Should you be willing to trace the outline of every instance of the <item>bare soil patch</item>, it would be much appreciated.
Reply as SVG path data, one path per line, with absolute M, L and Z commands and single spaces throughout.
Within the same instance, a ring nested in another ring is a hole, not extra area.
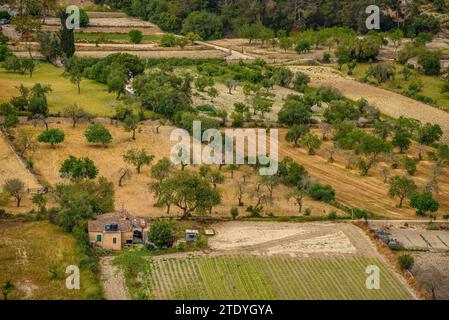
M 449 300 L 449 253 L 414 252 L 413 256 L 415 260 L 414 266 L 411 272 L 419 284 L 431 294 L 433 288 L 434 290 L 435 298 L 439 300 Z
M 368 257 L 372 257 L 376 255 L 374 246 L 366 235 L 357 227 L 349 223 L 327 223 L 315 222 L 301 223 L 259 222 L 229 222 L 211 225 L 217 234 L 210 238 L 208 243 L 211 249 L 215 251 L 234 251 L 240 253 L 252 253 L 260 255 L 287 255 L 292 256 L 301 255 L 306 257 L 308 254 L 327 256 L 331 254 L 345 255 L 350 254 L 356 254 Z

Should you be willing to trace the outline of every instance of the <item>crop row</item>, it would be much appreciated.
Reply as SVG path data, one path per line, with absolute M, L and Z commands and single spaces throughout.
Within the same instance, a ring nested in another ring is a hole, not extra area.
M 152 282 L 155 299 L 185 299 L 189 300 L 214 299 L 244 299 L 253 300 L 278 299 L 409 299 L 410 295 L 393 273 L 383 262 L 376 258 L 355 257 L 351 258 L 319 258 L 299 259 L 287 257 L 263 257 L 236 255 L 209 256 L 190 258 L 171 258 L 157 260 L 154 264 L 152 275 Z M 378 266 L 380 271 L 380 289 L 368 289 L 365 283 L 368 275 L 365 270 L 368 265 Z

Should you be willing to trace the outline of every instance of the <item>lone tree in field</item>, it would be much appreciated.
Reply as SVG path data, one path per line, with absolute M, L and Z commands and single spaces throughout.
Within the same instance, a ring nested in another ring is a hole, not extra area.
M 400 201 L 398 205 L 399 209 L 400 208 L 402 207 L 403 201 L 406 197 L 410 197 L 412 193 L 416 191 L 416 185 L 414 181 L 404 176 L 400 176 L 396 175 L 389 180 L 390 187 L 388 193 L 388 194 L 391 198 L 398 197 L 399 197 Z
M 365 156 L 365 158 L 361 158 L 358 164 L 362 176 L 368 175 L 368 171 L 377 163 L 379 155 L 383 153 L 387 152 L 391 150 L 391 144 L 388 142 L 375 136 L 367 134 L 360 139 L 360 143 L 356 147 L 356 152 Z
M 228 78 L 224 80 L 224 83 L 228 89 L 228 93 L 231 95 L 232 95 L 232 90 L 235 90 L 238 84 L 239 83 L 235 80 L 231 78 Z
M 422 192 L 417 192 L 413 194 L 410 198 L 410 206 L 413 208 L 417 209 L 416 213 L 421 216 L 425 216 L 427 212 L 435 212 L 439 209 L 439 205 L 438 201 L 434 200 L 432 196 L 432 193 L 428 191 L 424 191 Z
M 172 171 L 173 171 L 174 167 L 172 163 L 169 158 L 163 157 L 165 158 L 160 159 L 157 163 L 152 166 L 151 171 L 151 177 L 155 179 L 160 183 L 161 183 L 167 178 L 168 178 Z
M 63 113 L 64 116 L 70 118 L 72 122 L 72 127 L 75 128 L 77 123 L 82 119 L 88 116 L 85 110 L 81 107 L 80 107 L 75 103 L 64 108 Z
M 8 296 L 15 287 L 11 281 L 9 279 L 1 288 L 2 293 L 5 301 L 8 300 Z
M 120 98 L 121 94 L 125 93 L 125 89 L 128 79 L 128 77 L 123 70 L 117 69 L 118 70 L 114 69 L 110 72 L 107 82 L 108 90 L 110 92 L 117 92 L 117 98 L 116 96 L 117 101 Z
M 130 178 L 131 176 L 131 170 L 128 168 L 122 168 L 121 170 L 120 168 L 119 175 L 118 186 L 121 187 L 123 186 L 124 181 Z
M 65 140 L 65 135 L 63 131 L 58 129 L 50 129 L 46 131 L 45 131 L 38 136 L 37 139 L 39 142 L 48 143 L 50 144 L 53 149 L 56 143 L 57 144 L 61 143 Z
M 18 135 L 15 140 L 15 144 L 21 156 L 24 156 L 27 151 L 33 151 L 36 149 L 37 145 L 30 132 L 23 130 L 19 130 Z
M 217 170 L 213 170 L 209 165 L 202 165 L 199 170 L 199 175 L 209 182 L 216 188 L 217 184 L 221 184 L 223 183 L 225 179 L 223 175 L 218 171 Z
M 306 134 L 300 138 L 300 144 L 304 146 L 308 149 L 308 153 L 309 155 L 313 155 L 315 154 L 315 150 L 320 148 L 322 142 L 319 138 L 319 137 L 314 134 L 310 133 L 308 133 Z
M 8 195 L 14 197 L 16 200 L 16 206 L 20 208 L 21 201 L 25 193 L 25 185 L 21 180 L 17 179 L 11 179 L 6 181 L 3 187 L 3 192 Z
M 286 194 L 286 199 L 289 200 L 292 198 L 294 199 L 295 203 L 298 207 L 298 212 L 301 213 L 302 211 L 303 201 L 306 194 L 306 192 L 302 189 L 298 188 L 294 188 L 294 189 Z
M 154 158 L 154 155 L 147 154 L 145 150 L 145 149 L 138 150 L 136 149 L 131 149 L 127 151 L 127 152 L 123 157 L 124 161 L 133 165 L 136 167 L 137 173 L 141 174 L 141 167 L 145 165 L 149 166 Z
M 87 158 L 78 158 L 71 156 L 63 162 L 59 171 L 62 178 L 68 178 L 73 180 L 82 179 L 95 179 L 98 173 L 98 170 L 94 163 L 91 159 Z
M 138 116 L 134 114 L 129 114 L 125 119 L 123 123 L 123 126 L 126 132 L 132 132 L 132 140 L 135 140 L 136 138 L 136 132 L 139 127 L 139 118 Z
M 80 85 L 83 77 L 84 67 L 83 62 L 84 61 L 79 58 L 75 57 L 69 58 L 66 64 L 66 70 L 64 74 L 70 81 L 72 83 L 76 85 L 78 94 L 82 93 L 81 92 L 81 88 Z
M 420 146 L 425 145 L 431 145 L 439 141 L 443 133 L 443 132 L 440 126 L 436 124 L 426 123 L 426 124 L 422 126 L 418 129 L 417 136 L 417 141 L 419 142 Z M 422 160 L 422 151 L 421 153 L 422 148 L 420 148 L 419 157 L 420 160 Z
M 161 126 L 165 126 L 167 124 L 167 120 L 165 119 L 159 119 L 156 126 L 156 133 L 159 134 L 159 129 Z
M 285 138 L 286 140 L 290 142 L 294 142 L 295 146 L 299 146 L 298 142 L 301 137 L 308 133 L 310 129 L 309 126 L 305 125 L 293 125 L 287 132 Z
M 394 132 L 394 135 L 392 141 L 392 145 L 399 148 L 401 154 L 410 147 L 411 143 L 411 134 L 408 132 L 404 130 L 398 130 Z
M 104 147 L 108 147 L 106 145 L 112 141 L 112 136 L 108 129 L 102 125 L 100 124 L 91 124 L 85 132 L 84 134 L 88 142 L 93 143 L 101 143 Z
M 185 171 L 178 171 L 160 184 L 159 192 L 156 194 L 157 200 L 156 204 L 173 205 L 182 210 L 182 218 L 186 218 L 190 216 L 195 212 L 206 214 L 214 206 L 220 203 L 221 199 L 220 195 L 217 189 L 213 188 L 208 182 L 197 174 Z
M 215 98 L 218 97 L 219 93 L 217 89 L 214 87 L 210 87 L 207 92 L 208 95 L 211 99 L 212 104 L 213 103 Z
M 38 208 L 39 212 L 43 213 L 46 211 L 46 207 L 48 200 L 45 194 L 41 193 L 36 193 L 32 198 L 32 203 L 36 205 Z

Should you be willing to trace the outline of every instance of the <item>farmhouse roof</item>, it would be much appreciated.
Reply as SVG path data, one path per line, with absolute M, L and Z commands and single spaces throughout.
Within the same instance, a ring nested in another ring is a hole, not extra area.
M 105 231 L 105 225 L 117 224 L 119 232 L 124 232 L 131 231 L 135 228 L 147 228 L 147 222 L 143 219 L 132 216 L 127 213 L 123 212 L 116 212 L 104 214 L 97 216 L 96 220 L 92 220 L 88 221 L 88 232 L 101 232 Z

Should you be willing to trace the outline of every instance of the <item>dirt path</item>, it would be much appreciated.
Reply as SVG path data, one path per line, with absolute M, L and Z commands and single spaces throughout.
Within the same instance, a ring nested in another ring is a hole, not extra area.
M 254 57 L 239 52 L 235 50 L 230 49 L 220 46 L 206 42 L 200 41 L 195 41 L 196 44 L 203 45 L 213 48 L 213 49 L 221 51 L 227 53 L 228 55 L 226 58 L 227 61 L 249 60 L 254 60 Z
M 352 99 L 357 100 L 363 97 L 369 102 L 379 108 L 381 112 L 389 116 L 396 118 L 403 116 L 414 118 L 419 120 L 424 123 L 432 123 L 439 124 L 444 131 L 443 140 L 449 143 L 449 113 L 393 92 L 367 84 L 361 83 L 350 77 L 340 75 L 337 71 L 327 67 L 305 66 L 294 66 L 290 67 L 293 71 L 301 71 L 307 74 L 311 77 L 311 84 L 314 86 L 329 86 L 340 90 L 342 94 Z
M 119 270 L 111 264 L 114 257 L 101 257 L 100 260 L 101 274 L 101 278 L 103 283 L 105 298 L 108 300 L 128 300 L 130 299 L 128 291 L 126 286 L 124 277 L 123 272 Z

